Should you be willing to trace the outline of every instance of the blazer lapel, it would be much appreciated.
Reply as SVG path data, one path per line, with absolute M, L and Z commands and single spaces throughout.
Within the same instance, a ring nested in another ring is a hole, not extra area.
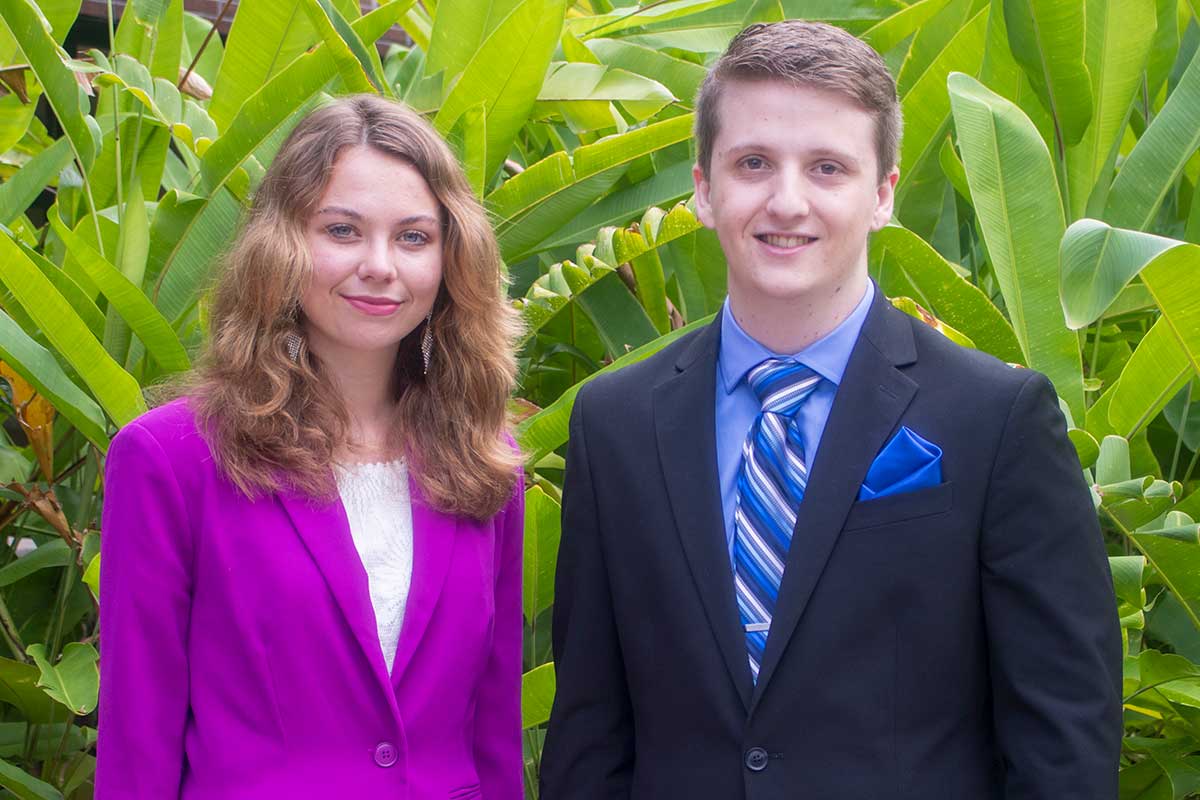
M 906 317 L 894 309 L 876 286 L 875 297 L 841 381 L 811 472 L 811 479 L 797 515 L 797 522 L 751 707 L 756 707 L 808 602 L 840 534 L 844 522 L 869 467 L 915 395 L 918 386 L 895 367 L 916 361 L 912 329 Z
M 716 360 L 720 334 L 720 316 L 697 336 L 676 363 L 676 374 L 657 386 L 653 395 L 654 420 L 662 468 L 678 533 L 702 603 L 731 677 L 745 706 L 749 709 L 751 677 L 735 602 L 732 572 L 727 549 L 716 460 L 715 423 Z
M 398 686 L 404 672 L 411 660 L 423 635 L 427 628 L 444 585 L 458 533 L 458 521 L 456 517 L 439 512 L 428 505 L 410 473 L 410 494 L 412 510 L 413 544 L 413 567 L 411 584 L 391 676 L 393 686 Z
M 369 661 L 377 678 L 384 686 L 388 686 L 386 666 L 379 641 L 374 611 L 371 603 L 367 576 L 353 541 L 344 508 L 339 500 L 325 502 L 280 490 L 278 496 L 293 525 L 322 574 L 353 635 Z

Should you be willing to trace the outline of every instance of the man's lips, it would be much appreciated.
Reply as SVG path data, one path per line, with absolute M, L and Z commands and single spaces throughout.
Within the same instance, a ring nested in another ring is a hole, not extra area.
M 800 235 L 791 235 L 767 233 L 768 234 L 758 234 L 754 237 L 770 246 L 784 249 L 799 247 L 810 243 L 816 241 L 816 237 L 811 237 Z
M 361 312 L 375 316 L 385 316 L 394 313 L 403 303 L 389 298 L 370 296 L 343 296 L 348 303 Z

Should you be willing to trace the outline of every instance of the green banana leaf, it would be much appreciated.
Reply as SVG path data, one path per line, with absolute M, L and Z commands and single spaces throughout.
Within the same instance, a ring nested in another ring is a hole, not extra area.
M 911 5 L 889 16 L 871 27 L 859 36 L 881 54 L 886 53 L 899 45 L 907 38 L 915 33 L 949 4 L 952 0 L 919 0 Z
M 89 106 L 86 96 L 63 59 L 63 54 L 55 41 L 42 26 L 39 10 L 27 0 L 0 0 L 0 21 L 16 41 L 43 89 L 44 97 L 62 128 L 77 161 L 86 175 L 99 148 L 99 128 L 88 114 Z
M 142 342 L 148 352 L 166 372 L 178 372 L 190 369 L 190 363 L 186 352 L 168 321 L 133 281 L 105 259 L 83 239 L 72 231 L 55 215 L 50 215 L 50 224 L 66 245 L 68 249 L 108 300 L 111 308 L 115 310 Z
M 1115 227 L 1146 230 L 1153 221 L 1163 200 L 1175 185 L 1175 181 L 1200 145 L 1200 52 L 1197 52 L 1167 101 L 1125 160 L 1111 187 L 1103 219 Z
M 44 688 L 50 697 L 65 706 L 77 715 L 89 714 L 97 705 L 99 687 L 98 654 L 93 646 L 79 642 L 70 642 L 65 645 L 61 658 L 55 663 L 51 663 L 44 644 L 34 644 L 27 647 L 27 652 L 33 659 L 42 674 L 38 685 Z
M 19 243 L 23 253 L 32 261 L 63 296 L 97 338 L 102 338 L 105 322 L 104 315 L 92 299 L 92 295 L 75 281 L 68 273 L 25 244 Z
M 517 438 L 521 451 L 526 454 L 526 463 L 532 465 L 567 441 L 569 419 L 574 402 L 580 388 L 595 377 L 641 361 L 658 352 L 679 338 L 711 322 L 714 316 L 710 315 L 664 335 L 645 345 L 630 352 L 571 387 L 552 403 L 517 425 Z
M 905 122 L 905 130 L 900 153 L 900 174 L 895 191 L 897 214 L 903 218 L 905 200 L 912 182 L 924 164 L 940 147 L 950 120 L 950 100 L 946 90 L 946 79 L 954 72 L 977 74 L 982 62 L 988 15 L 985 9 L 976 14 L 954 37 L 946 48 L 934 61 L 906 95 L 900 99 Z
M 909 296 L 936 317 L 969 337 L 978 348 L 1010 363 L 1021 363 L 1024 359 L 1019 343 L 1010 324 L 981 290 L 961 277 L 941 255 L 917 235 L 902 227 L 890 225 L 873 234 L 869 255 L 870 274 L 888 297 Z
M 531 622 L 554 602 L 554 578 L 558 547 L 561 534 L 560 505 L 539 486 L 535 485 L 525 490 L 525 538 L 523 559 L 523 609 L 525 618 Z
M 73 367 L 111 418 L 122 426 L 147 409 L 138 383 L 111 358 L 62 296 L 10 238 L 0 235 L 0 262 L 6 265 L 0 273 L 0 282 L 7 286 L 23 309 L 34 321 L 59 354 Z
M 694 98 L 707 72 L 703 66 L 625 40 L 608 38 L 593 38 L 586 43 L 586 47 L 601 63 L 653 79 L 665 86 L 669 92 L 677 98 L 680 105 L 688 109 L 692 107 Z
M 548 721 L 556 688 L 554 664 L 550 662 L 537 667 L 522 675 L 522 694 L 521 698 L 522 718 L 522 729 L 528 729 L 541 725 Z
M 6 362 L 78 430 L 102 452 L 107 450 L 109 440 L 106 431 L 106 422 L 100 406 L 71 380 L 51 353 L 31 338 L 4 312 L 0 310 L 0 359 Z
M 227 129 L 245 101 L 260 90 L 276 74 L 307 50 L 320 42 L 320 37 L 305 11 L 302 0 L 240 0 L 224 45 L 225 51 L 213 89 L 213 95 L 208 107 L 208 112 L 221 130 Z
M 487 122 L 487 176 L 493 175 L 506 158 L 516 134 L 525 123 L 534 104 L 561 31 L 566 0 L 522 0 L 481 45 L 446 98 L 433 123 L 442 134 L 449 132 L 462 113 L 480 103 L 484 103 Z M 505 76 L 503 80 L 497 80 L 497 75 Z
M 1176 240 L 1129 230 L 1116 229 L 1096 220 L 1084 219 L 1071 224 L 1062 238 L 1060 250 L 1061 273 L 1060 290 L 1067 326 L 1075 331 L 1098 320 L 1134 277 L 1156 256 L 1165 250 L 1185 244 Z
M 1128 120 L 1132 102 L 1140 86 L 1154 36 L 1156 24 L 1154 8 L 1143 0 L 1086 0 L 1086 41 L 1085 60 L 1092 79 L 1093 118 L 1078 144 L 1068 148 L 1066 152 L 1070 215 L 1074 219 L 1085 216 L 1090 196 L 1097 181 L 1109 170 Z
M 63 800 L 63 794 L 52 785 L 45 782 L 16 766 L 0 760 L 0 785 L 9 790 L 18 800 Z
M 377 71 L 363 42 L 356 33 L 329 0 L 305 0 L 305 10 L 333 58 L 345 86 L 350 92 L 383 93 L 390 94 L 390 88 Z
M 689 197 L 693 193 L 692 166 L 691 161 L 683 161 L 658 170 L 651 177 L 622 189 L 616 190 L 596 201 L 560 227 L 551 237 L 540 244 L 538 249 L 551 250 L 594 238 L 600 229 L 607 226 L 624 225 L 652 206 L 661 207 Z
M 1147 426 L 1194 374 L 1192 366 L 1166 320 L 1160 318 L 1142 338 L 1124 367 L 1114 389 L 1108 409 L 1108 420 L 1119 435 L 1129 439 Z
M 620 32 L 634 28 L 653 28 L 661 30 L 661 26 L 657 24 L 686 19 L 688 27 L 697 22 L 696 15 L 709 10 L 730 5 L 734 0 L 670 0 L 641 6 L 618 7 L 606 14 L 576 17 L 568 20 L 566 28 L 572 35 L 585 40 L 594 36 L 610 37 Z
M 1050 155 L 1031 120 L 1016 106 L 967 75 L 953 73 L 948 82 L 959 145 L 978 219 L 1013 327 L 1029 366 L 1048 375 L 1076 419 L 1084 419 L 1082 364 L 1076 335 L 1067 328 L 1056 285 L 1059 270 L 1057 252 L 1066 225 Z
M 535 117 L 544 117 L 555 111 L 561 114 L 575 132 L 612 128 L 621 118 L 611 106 L 618 101 L 634 122 L 641 122 L 677 99 L 667 88 L 655 80 L 623 70 L 590 63 L 570 62 L 558 62 L 551 65 L 537 98 L 533 113 Z
M 532 166 L 503 184 L 487 197 L 485 203 L 492 216 L 504 259 L 511 263 L 537 250 L 539 244 L 559 231 L 565 220 L 570 220 L 605 194 L 620 176 L 617 167 L 623 169 L 634 160 L 690 138 L 693 115 L 687 114 L 609 137 L 576 149 L 571 157 L 560 151 Z
M 1092 118 L 1093 111 L 1091 78 L 1084 62 L 1085 39 L 1085 0 L 1003 0 L 1004 16 L 1012 54 L 1024 70 L 1044 107 L 1057 121 L 1063 142 L 1068 145 L 1078 144 Z
M 486 39 L 517 6 L 520 0 L 441 0 L 437 3 L 425 66 L 425 75 L 431 75 L 440 72 L 452 77 L 460 74 Z
M 23 214 L 43 190 L 56 179 L 60 171 L 70 162 L 72 151 L 66 138 L 58 140 L 36 155 L 9 179 L 0 184 L 0 224 L 8 226 Z
M 1194 373 L 1200 376 L 1200 293 L 1195 290 L 1196 267 L 1200 260 L 1200 246 L 1189 243 L 1163 252 L 1150 261 L 1143 269 L 1140 275 L 1162 313 L 1162 318 L 1186 355 Z

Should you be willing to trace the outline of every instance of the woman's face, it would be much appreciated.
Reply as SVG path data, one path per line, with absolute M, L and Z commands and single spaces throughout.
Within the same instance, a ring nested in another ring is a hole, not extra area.
M 301 300 L 308 346 L 327 363 L 368 353 L 394 356 L 402 339 L 430 314 L 442 277 L 442 209 L 422 175 L 409 163 L 364 146 L 344 149 L 335 162 L 330 180 L 304 230 L 313 266 L 312 282 Z

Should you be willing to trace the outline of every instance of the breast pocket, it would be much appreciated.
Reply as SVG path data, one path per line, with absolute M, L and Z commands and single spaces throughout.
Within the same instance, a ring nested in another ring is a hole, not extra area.
M 936 486 L 859 502 L 852 505 L 843 527 L 845 532 L 866 530 L 946 513 L 952 508 L 953 496 L 953 482 L 946 482 Z

